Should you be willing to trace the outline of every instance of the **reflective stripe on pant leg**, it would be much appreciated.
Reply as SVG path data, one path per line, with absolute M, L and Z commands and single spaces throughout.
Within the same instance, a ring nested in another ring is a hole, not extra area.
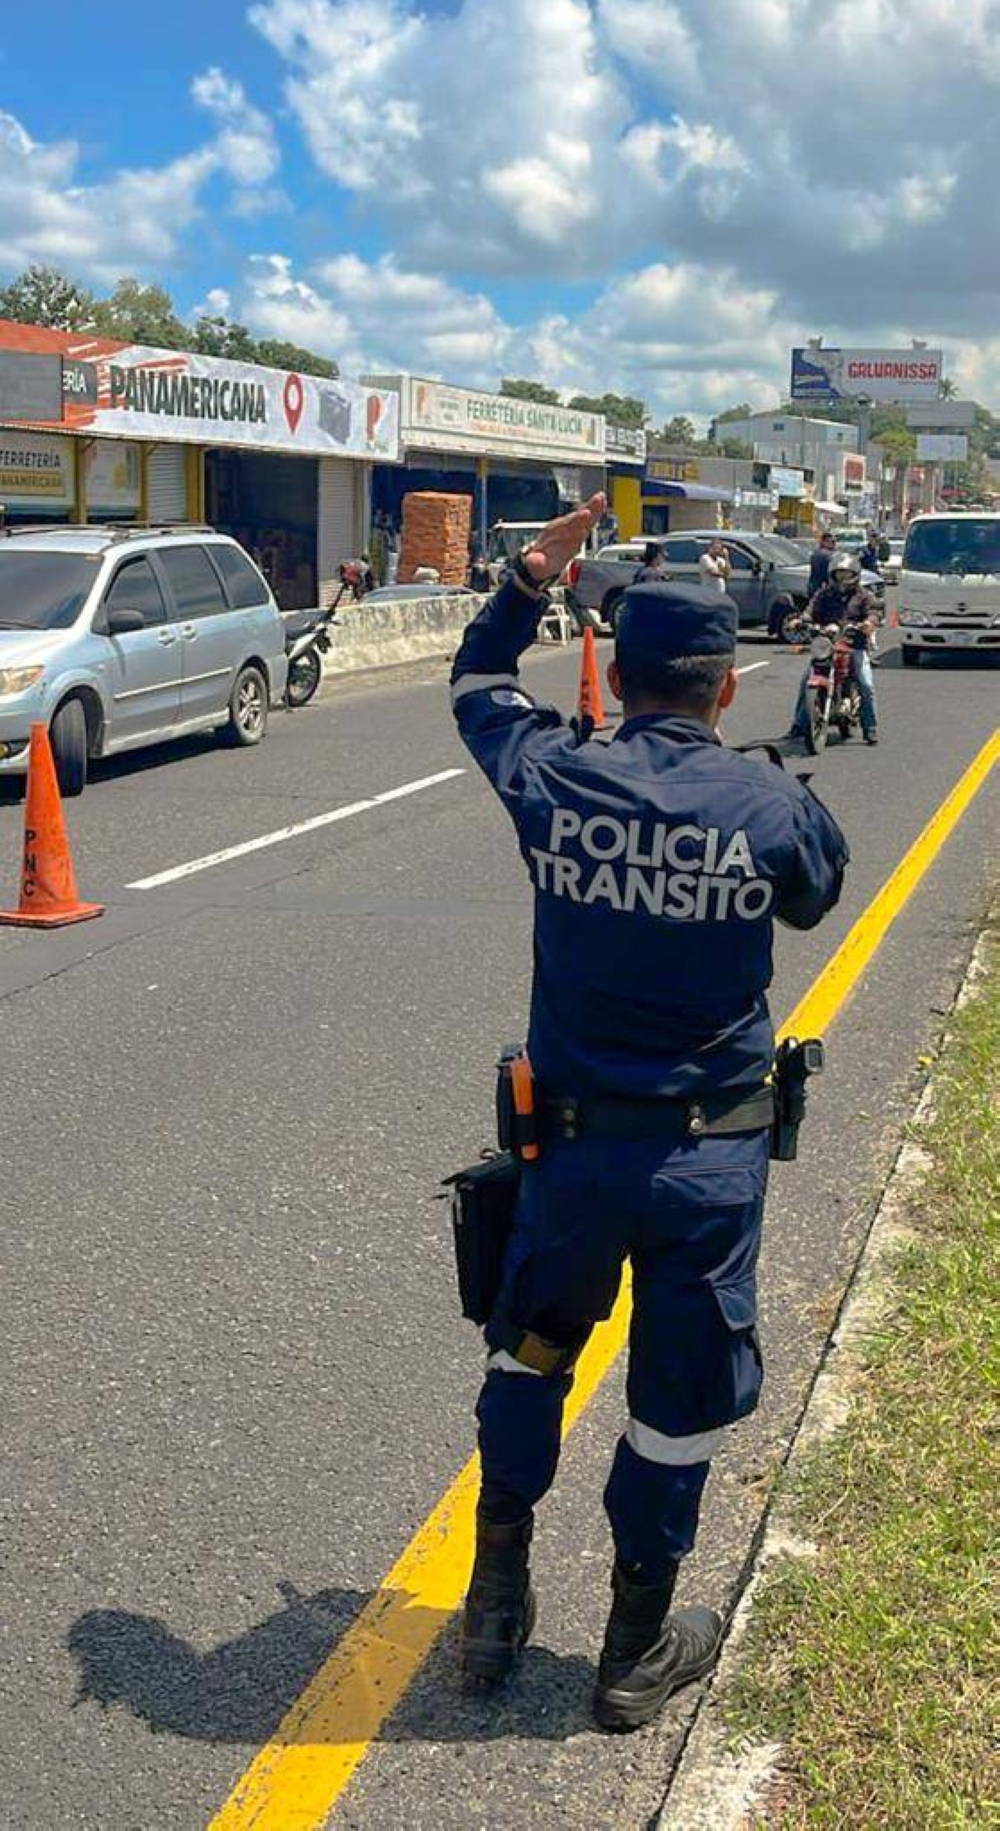
M 692 1550 L 696 1536 L 701 1497 L 710 1469 L 709 1461 L 670 1464 L 638 1455 L 626 1437 L 620 1438 L 604 1497 L 619 1562 L 639 1573 L 642 1582 L 664 1582 L 677 1562 Z
M 499 1350 L 490 1356 L 487 1362 L 487 1372 L 502 1372 L 527 1375 L 537 1378 L 544 1377 L 540 1369 L 528 1366 L 519 1361 L 506 1350 Z
M 632 1417 L 625 1432 L 628 1443 L 639 1456 L 656 1463 L 673 1466 L 689 1466 L 710 1460 L 721 1448 L 725 1435 L 723 1427 L 686 1436 L 672 1437 Z

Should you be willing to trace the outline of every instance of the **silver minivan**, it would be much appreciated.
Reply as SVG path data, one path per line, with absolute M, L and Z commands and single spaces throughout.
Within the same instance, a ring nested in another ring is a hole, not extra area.
M 42 720 L 48 725 L 62 792 L 71 796 L 83 792 L 90 759 L 207 730 L 222 729 L 235 745 L 256 745 L 265 735 L 269 706 L 282 697 L 287 669 L 283 623 L 266 581 L 236 541 L 207 529 L 127 530 L 90 526 L 0 530 L 0 775 L 25 773 L 31 724 Z

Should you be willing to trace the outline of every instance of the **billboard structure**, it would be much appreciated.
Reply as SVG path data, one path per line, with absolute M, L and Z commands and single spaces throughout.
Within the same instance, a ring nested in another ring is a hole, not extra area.
M 977 407 L 974 401 L 941 400 L 930 404 L 915 404 L 908 408 L 906 417 L 909 428 L 932 431 L 948 431 L 971 430 L 976 426 Z
M 939 350 L 834 349 L 809 347 L 792 349 L 791 398 L 798 401 L 828 402 L 841 400 L 886 403 L 936 400 L 939 394 L 943 371 L 943 353 Z
M 955 434 L 919 433 L 917 439 L 917 455 L 920 460 L 937 462 L 958 463 L 966 462 L 968 458 L 968 437 L 963 434 Z

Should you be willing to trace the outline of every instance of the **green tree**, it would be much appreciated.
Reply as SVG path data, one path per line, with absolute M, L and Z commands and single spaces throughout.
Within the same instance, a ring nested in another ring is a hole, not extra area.
M 916 435 L 905 426 L 888 425 L 877 431 L 873 430 L 873 438 L 883 449 L 887 463 L 896 467 L 907 465 L 915 461 L 917 446 Z
M 753 445 L 745 440 L 733 437 L 713 440 L 711 448 L 721 456 L 731 460 L 740 459 L 753 459 Z
M 127 342 L 154 347 L 183 349 L 190 347 L 193 332 L 177 317 L 171 295 L 159 285 L 144 285 L 133 277 L 126 277 L 118 282 L 110 297 L 95 304 L 89 321 L 100 334 Z
M 576 395 L 569 402 L 570 407 L 577 410 L 602 414 L 610 424 L 628 429 L 641 429 L 646 425 L 648 417 L 646 404 L 642 399 L 607 392 L 599 396 Z
M 957 398 L 958 392 L 958 387 L 954 380 L 948 377 L 943 377 L 940 388 L 940 397 L 945 400 L 951 400 Z
M 334 359 L 321 356 L 303 347 L 285 340 L 265 339 L 257 342 L 254 360 L 266 366 L 315 376 L 326 379 L 336 379 L 340 373 L 339 366 Z
M 0 318 L 64 330 L 75 330 L 90 323 L 93 306 L 92 296 L 87 290 L 54 268 L 33 263 L 6 287 L 0 289 Z
M 667 422 L 663 429 L 663 437 L 671 444 L 693 449 L 699 444 L 698 435 L 694 424 L 688 416 L 676 415 Z
M 743 402 L 731 407 L 716 416 L 713 426 L 725 423 L 734 420 L 740 420 L 752 417 L 754 411 L 750 403 Z
M 196 320 L 190 347 L 198 353 L 237 361 L 252 362 L 257 361 L 257 344 L 247 329 L 239 323 L 227 321 L 224 317 L 203 315 Z
M 501 381 L 500 392 L 503 396 L 544 405 L 557 406 L 561 404 L 561 398 L 558 392 L 537 381 L 525 379 L 514 379 L 506 378 Z

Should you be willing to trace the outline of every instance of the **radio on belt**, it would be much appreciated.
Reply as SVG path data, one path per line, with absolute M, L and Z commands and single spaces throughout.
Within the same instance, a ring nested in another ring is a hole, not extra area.
M 771 1157 L 779 1161 L 794 1161 L 797 1156 L 799 1128 L 805 1116 L 808 1097 L 808 1080 L 814 1075 L 821 1073 L 825 1065 L 824 1045 L 820 1039 L 799 1040 L 792 1037 L 782 1041 L 776 1050 L 773 1077 L 775 1101 L 775 1114 L 772 1133 Z

